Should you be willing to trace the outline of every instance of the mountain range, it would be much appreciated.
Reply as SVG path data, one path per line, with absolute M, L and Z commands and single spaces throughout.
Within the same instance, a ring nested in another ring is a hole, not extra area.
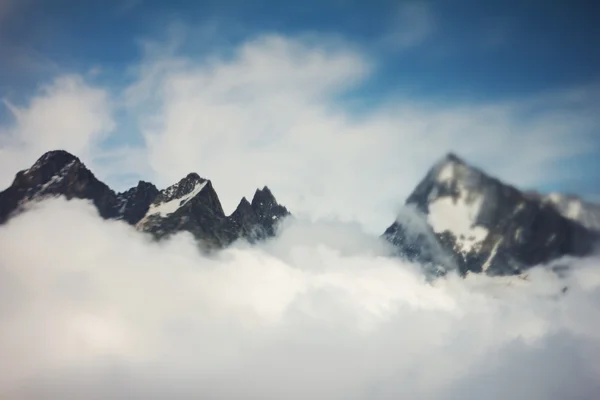
M 59 150 L 48 152 L 38 159 L 31 168 L 18 172 L 11 186 L 0 194 L 0 224 L 4 223 L 12 216 L 26 209 L 28 203 L 50 197 L 63 196 L 69 199 L 75 198 L 92 200 L 102 218 L 120 220 L 135 226 L 138 230 L 152 234 L 158 240 L 180 231 L 188 231 L 196 237 L 204 249 L 223 248 L 239 238 L 252 242 L 274 235 L 277 222 L 290 214 L 287 209 L 279 205 L 268 187 L 257 190 L 251 202 L 243 198 L 236 209 L 230 216 L 226 216 L 210 180 L 204 179 L 192 172 L 172 186 L 159 191 L 152 183 L 140 181 L 138 185 L 122 193 L 116 193 L 100 180 L 75 156 L 65 151 Z
M 439 275 L 456 268 L 460 273 L 481 272 L 491 275 L 518 274 L 532 266 L 547 263 L 565 256 L 583 256 L 591 253 L 600 237 L 600 206 L 585 202 L 575 196 L 522 191 L 501 181 L 470 165 L 454 154 L 448 154 L 431 168 L 405 202 L 406 207 L 381 237 L 392 244 L 397 255 L 423 264 L 428 271 Z M 11 186 L 0 194 L 0 224 L 4 224 L 13 216 L 27 209 L 29 203 L 56 196 L 91 200 L 103 219 L 121 220 L 159 240 L 181 231 L 190 232 L 205 251 L 222 248 L 241 238 L 252 243 L 274 236 L 281 221 L 292 214 L 278 203 L 268 187 L 256 190 L 251 202 L 243 197 L 232 215 L 226 216 L 210 180 L 191 173 L 167 189 L 160 190 L 150 183 L 141 181 L 134 187 L 122 193 L 116 193 L 100 180 L 75 156 L 63 150 L 55 150 L 43 154 L 31 168 L 18 172 Z

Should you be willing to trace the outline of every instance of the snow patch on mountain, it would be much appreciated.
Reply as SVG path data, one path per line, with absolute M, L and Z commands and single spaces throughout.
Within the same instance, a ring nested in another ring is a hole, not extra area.
M 441 183 L 449 182 L 453 180 L 455 176 L 455 172 L 454 163 L 448 163 L 444 164 L 440 170 L 437 176 L 437 180 L 440 184 Z
M 447 231 L 453 234 L 456 239 L 456 245 L 461 253 L 467 253 L 473 250 L 475 246 L 483 241 L 488 236 L 488 229 L 474 224 L 481 208 L 483 198 L 479 197 L 469 202 L 468 201 L 466 192 L 462 191 L 459 197 L 455 199 L 449 196 L 440 197 L 429 204 L 429 212 L 427 219 L 432 228 L 436 233 L 440 234 Z
M 188 201 L 197 195 L 206 185 L 208 181 L 202 182 L 197 182 L 193 189 L 187 194 L 179 198 L 175 198 L 171 200 L 151 205 L 146 215 L 148 217 L 153 215 L 157 215 L 161 217 L 165 217 L 176 212 L 180 208 L 185 205 Z

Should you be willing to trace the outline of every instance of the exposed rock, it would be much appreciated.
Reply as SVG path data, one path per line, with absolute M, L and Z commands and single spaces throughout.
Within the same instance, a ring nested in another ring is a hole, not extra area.
M 581 256 L 589 253 L 598 239 L 598 235 L 577 222 L 565 217 L 549 202 L 524 193 L 515 188 L 500 181 L 469 165 L 454 154 L 450 154 L 433 167 L 408 198 L 406 204 L 414 207 L 423 214 L 431 232 L 453 261 L 444 266 L 449 269 L 456 265 L 462 273 L 469 271 L 493 274 L 516 274 L 529 267 L 547 262 L 566 255 Z M 420 241 L 407 247 L 406 228 L 401 221 L 396 221 L 383 233 L 386 239 L 400 248 L 408 257 L 429 260 L 435 257 L 431 253 L 432 245 L 422 246 Z
M 189 231 L 207 248 L 219 248 L 227 245 L 240 238 L 255 241 L 275 235 L 277 221 L 290 214 L 284 207 L 279 205 L 268 188 L 257 191 L 251 204 L 244 198 L 234 213 L 229 217 L 224 214 L 220 201 L 210 181 L 202 178 L 197 173 L 191 173 L 176 184 L 160 191 L 151 183 L 140 181 L 137 186 L 122 193 L 117 194 L 93 175 L 78 158 L 65 151 L 59 150 L 46 153 L 29 169 L 19 172 L 11 186 L 0 194 L 0 223 L 4 223 L 13 215 L 24 210 L 27 203 L 49 197 L 64 196 L 68 199 L 78 198 L 91 200 L 103 218 L 122 220 L 160 239 L 181 231 Z

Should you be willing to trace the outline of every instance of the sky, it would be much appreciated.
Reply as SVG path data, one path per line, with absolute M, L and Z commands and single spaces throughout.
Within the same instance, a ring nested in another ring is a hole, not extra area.
M 242 196 L 251 197 L 256 188 L 269 185 L 278 200 L 298 216 L 358 223 L 370 232 L 381 233 L 393 220 L 401 204 L 434 163 L 450 151 L 494 175 L 521 188 L 574 193 L 591 200 L 600 198 L 600 49 L 599 6 L 592 1 L 385 1 L 363 2 L 347 0 L 289 2 L 269 1 L 152 1 L 0 0 L 0 187 L 8 187 L 17 171 L 29 167 L 43 152 L 60 147 L 79 156 L 98 177 L 119 192 L 144 179 L 165 188 L 193 171 L 212 180 L 227 213 L 232 212 Z

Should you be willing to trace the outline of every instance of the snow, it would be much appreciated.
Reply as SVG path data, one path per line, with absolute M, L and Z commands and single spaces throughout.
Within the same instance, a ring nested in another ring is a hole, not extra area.
M 569 202 L 566 213 L 567 218 L 574 219 L 572 220 L 576 220 L 579 218 L 582 208 L 581 202 L 577 200 L 574 200 Z
M 484 273 L 488 269 L 496 255 L 499 247 L 503 240 L 503 238 L 500 238 L 494 245 L 491 252 L 490 251 L 490 255 L 486 261 L 482 266 L 482 270 Z
M 124 197 L 120 197 L 122 198 L 119 198 L 120 203 L 119 204 L 119 215 L 123 215 L 125 212 L 127 206 L 128 200 L 128 199 Z
M 455 174 L 454 173 L 454 165 L 451 163 L 446 163 L 442 168 L 437 177 L 437 181 L 441 183 L 442 182 L 447 182 L 453 180 Z
M 552 203 L 558 204 L 562 203 L 564 201 L 564 197 L 561 194 L 557 193 L 552 193 L 547 196 Z
M 516 208 L 515 207 L 514 214 L 516 214 L 525 208 L 525 203 L 521 202 L 521 204 L 520 202 Z
M 206 185 L 207 181 L 202 182 L 198 182 L 192 190 L 187 194 L 179 198 L 176 198 L 166 202 L 157 204 L 152 204 L 149 209 L 144 219 L 152 215 L 158 215 L 162 217 L 165 217 L 177 211 L 181 207 L 186 204 L 189 200 L 196 196 Z
M 581 201 L 577 199 L 568 199 L 564 196 L 558 193 L 552 193 L 547 196 L 549 201 L 556 205 L 563 215 L 570 219 L 577 220 L 581 215 L 582 209 L 583 207 Z
M 516 229 L 515 234 L 514 236 L 515 240 L 519 241 L 521 240 L 522 232 L 522 228 L 520 227 Z
M 442 197 L 429 204 L 428 221 L 435 233 L 451 232 L 456 238 L 458 250 L 466 253 L 472 250 L 476 244 L 480 243 L 488 236 L 488 229 L 474 224 L 482 204 L 483 198 L 480 196 L 467 202 L 466 192 L 462 191 L 455 202 L 452 197 Z
M 58 175 L 54 175 L 50 180 L 41 186 L 38 192 L 38 193 L 42 193 L 49 187 L 55 183 L 60 182 L 63 178 L 64 177 L 59 174 Z
M 73 161 L 66 165 L 55 175 L 47 182 L 41 186 L 39 190 L 38 189 L 37 194 L 44 194 L 44 191 L 50 187 L 52 185 L 59 182 L 64 178 L 66 174 L 76 161 Z

